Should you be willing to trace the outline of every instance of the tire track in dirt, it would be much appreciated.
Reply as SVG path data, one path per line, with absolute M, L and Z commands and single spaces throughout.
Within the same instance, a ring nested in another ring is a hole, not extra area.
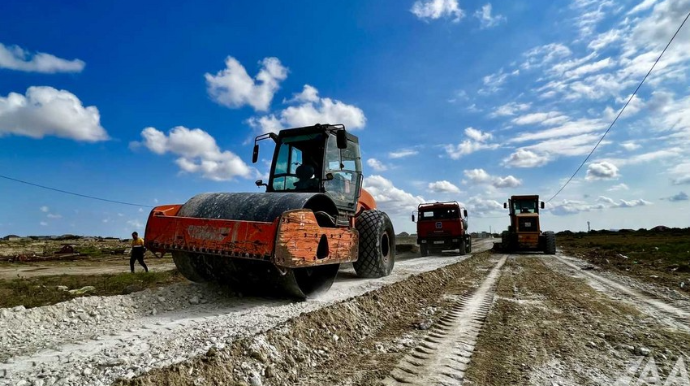
M 403 358 L 382 383 L 387 386 L 400 385 L 431 385 L 436 384 L 445 385 L 462 384 L 465 372 L 468 366 L 479 334 L 493 302 L 495 289 L 507 256 L 505 254 L 492 270 L 478 289 L 473 293 L 468 294 L 459 298 L 454 306 L 439 321 L 419 344 Z
M 553 265 L 560 263 L 575 271 L 577 275 L 584 276 L 602 287 L 602 289 L 594 288 L 609 295 L 616 294 L 621 294 L 632 300 L 633 303 L 639 305 L 640 303 L 662 314 L 667 318 L 660 318 L 668 324 L 673 327 L 689 332 L 688 322 L 690 321 L 690 310 L 684 307 L 679 307 L 672 304 L 664 299 L 654 296 L 649 296 L 615 281 L 601 276 L 591 272 L 583 270 L 575 264 L 567 260 L 561 256 L 555 255 L 553 261 L 545 260 L 545 263 L 553 269 L 559 269 Z M 669 318 L 673 321 L 668 320 Z

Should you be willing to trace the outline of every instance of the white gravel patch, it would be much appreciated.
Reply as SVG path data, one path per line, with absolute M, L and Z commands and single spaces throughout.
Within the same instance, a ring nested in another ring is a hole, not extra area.
M 79 298 L 55 305 L 28 309 L 21 307 L 0 310 L 0 385 L 108 385 L 120 377 L 131 378 L 157 368 L 184 361 L 207 352 L 211 347 L 222 348 L 234 340 L 268 330 L 289 319 L 405 279 L 412 275 L 433 270 L 466 259 L 468 255 L 420 258 L 398 261 L 392 275 L 379 279 L 357 279 L 351 268 L 344 267 L 330 291 L 317 298 L 302 302 L 266 298 L 228 297 L 217 292 L 210 286 L 187 283 L 120 296 Z M 478 242 L 475 246 L 478 250 L 490 248 L 490 243 Z

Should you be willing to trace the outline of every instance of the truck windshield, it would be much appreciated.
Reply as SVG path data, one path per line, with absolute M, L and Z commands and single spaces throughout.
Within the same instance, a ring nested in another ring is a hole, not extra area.
M 513 201 L 514 213 L 538 213 L 538 208 L 537 201 L 529 200 L 522 201 Z
M 451 219 L 456 219 L 460 217 L 460 212 L 458 208 L 435 208 L 437 209 L 432 209 L 420 211 L 419 216 L 419 220 L 428 220 Z

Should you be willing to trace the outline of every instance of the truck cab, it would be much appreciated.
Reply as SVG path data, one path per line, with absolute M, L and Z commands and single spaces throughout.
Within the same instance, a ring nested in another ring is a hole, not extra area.
M 439 253 L 444 250 L 458 249 L 461 255 L 471 252 L 471 240 L 470 236 L 467 232 L 468 223 L 467 218 L 467 210 L 457 202 L 445 202 L 423 203 L 418 206 L 417 213 L 412 215 L 412 221 L 417 223 L 417 242 L 420 246 L 420 255 L 427 256 L 431 253 Z

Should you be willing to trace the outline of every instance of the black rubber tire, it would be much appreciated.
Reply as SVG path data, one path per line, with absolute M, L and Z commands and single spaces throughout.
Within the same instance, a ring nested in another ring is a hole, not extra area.
M 428 246 L 425 244 L 420 244 L 420 255 L 423 257 L 427 257 L 429 254 Z
M 466 253 L 471 253 L 472 251 L 472 242 L 471 238 L 467 238 L 466 249 Z
M 459 250 L 459 254 L 461 255 L 465 255 L 467 252 L 467 248 L 465 239 L 463 238 L 460 243 Z
M 555 234 L 550 231 L 546 231 L 548 232 L 544 232 L 545 241 L 544 252 L 545 254 L 554 255 L 556 252 L 556 241 Z
M 356 219 L 356 228 L 359 233 L 359 253 L 358 260 L 353 263 L 354 269 L 359 277 L 368 278 L 376 278 L 389 275 L 393 268 L 395 259 L 395 233 L 392 223 L 387 215 L 383 212 L 376 210 L 369 210 L 364 212 Z

